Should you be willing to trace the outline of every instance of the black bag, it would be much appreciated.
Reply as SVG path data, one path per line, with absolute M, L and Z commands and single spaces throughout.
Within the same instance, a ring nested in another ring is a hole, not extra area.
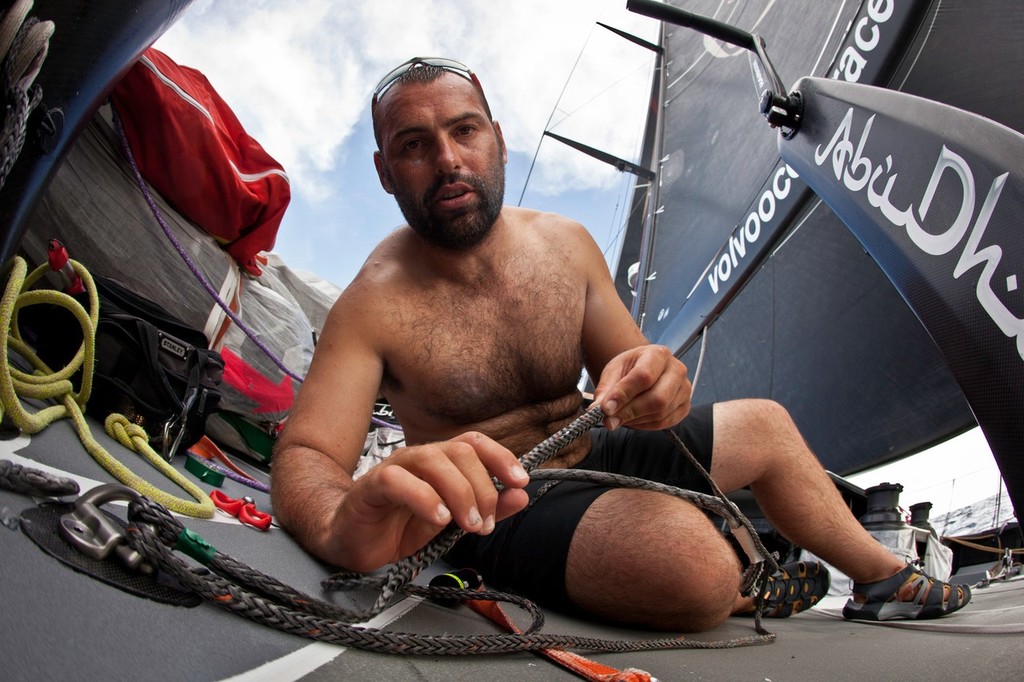
M 168 460 L 184 446 L 191 445 L 203 434 L 207 417 L 216 410 L 221 396 L 220 387 L 224 366 L 220 353 L 208 349 L 206 339 L 202 332 L 185 324 L 154 303 L 136 294 L 114 280 L 97 276 L 95 280 L 100 300 L 99 320 L 97 324 L 95 366 L 92 391 L 86 406 L 87 413 L 101 421 L 114 411 L 142 426 Z

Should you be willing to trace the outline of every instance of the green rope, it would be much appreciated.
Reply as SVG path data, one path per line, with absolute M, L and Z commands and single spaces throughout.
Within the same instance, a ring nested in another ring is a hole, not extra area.
M 215 508 L 209 496 L 166 462 L 148 445 L 149 439 L 144 429 L 120 414 L 109 414 L 104 424 L 106 432 L 123 446 L 140 454 L 163 474 L 188 493 L 195 502 L 173 496 L 155 487 L 112 456 L 93 437 L 83 411 L 91 391 L 94 367 L 95 331 L 98 320 L 99 304 L 94 283 L 86 268 L 76 261 L 68 260 L 85 285 L 89 300 L 89 312 L 75 299 L 62 292 L 46 289 L 28 290 L 49 268 L 44 264 L 26 276 L 27 266 L 22 258 L 16 256 L 0 305 L 0 346 L 5 356 L 13 349 L 35 368 L 31 374 L 11 366 L 10 359 L 5 364 L 6 370 L 0 373 L 0 407 L 23 433 L 36 434 L 57 420 L 70 418 L 83 446 L 96 462 L 121 483 L 158 502 L 172 511 L 199 518 L 212 518 Z M 18 310 L 36 304 L 58 305 L 70 311 L 83 329 L 83 343 L 69 364 L 60 371 L 53 372 L 20 336 L 17 322 Z M 55 400 L 60 402 L 30 413 L 24 406 L 22 399 Z M 70 379 L 80 368 L 82 372 L 81 389 L 75 393 Z

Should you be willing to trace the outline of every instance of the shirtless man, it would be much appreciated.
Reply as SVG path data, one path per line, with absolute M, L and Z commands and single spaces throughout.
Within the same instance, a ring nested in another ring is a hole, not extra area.
M 516 458 L 581 414 L 582 400 L 577 386 L 582 368 L 599 379 L 594 396 L 606 414 L 605 427 L 575 441 L 546 466 L 609 468 L 702 490 L 701 482 L 658 430 L 680 424 L 678 431 L 725 492 L 749 485 L 769 519 L 788 539 L 822 556 L 858 582 L 867 605 L 852 602 L 852 617 L 887 617 L 896 591 L 904 599 L 929 595 L 939 609 L 907 604 L 912 616 L 937 616 L 963 606 L 970 594 L 937 582 L 913 582 L 907 567 L 866 533 L 852 516 L 783 408 L 767 400 L 743 400 L 691 409 L 687 370 L 667 348 L 649 344 L 619 299 L 601 252 L 582 226 L 560 216 L 503 206 L 505 143 L 474 73 L 450 59 L 416 59 L 396 68 L 379 84 L 371 106 L 379 150 L 373 158 L 383 188 L 395 197 L 408 222 L 381 242 L 333 308 L 273 459 L 273 507 L 281 523 L 316 557 L 351 570 L 370 571 L 405 557 L 429 542 L 452 520 L 468 533 L 457 548 L 458 559 L 472 561 L 491 584 L 510 586 L 530 597 L 622 622 L 682 631 L 708 629 L 751 604 L 739 597 L 740 561 L 702 512 L 682 500 L 652 492 L 562 482 L 521 515 L 534 488 Z M 356 482 L 352 478 L 377 396 L 388 398 L 404 429 L 407 444 Z M 499 495 L 490 480 L 493 475 L 506 486 Z

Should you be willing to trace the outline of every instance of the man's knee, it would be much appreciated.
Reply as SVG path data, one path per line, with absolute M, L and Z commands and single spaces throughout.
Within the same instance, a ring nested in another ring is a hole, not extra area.
M 716 440 L 718 427 L 723 426 L 727 428 L 742 428 L 748 433 L 762 438 L 790 440 L 794 437 L 800 438 L 799 431 L 789 412 L 782 404 L 770 399 L 743 399 L 715 405 Z
M 669 584 L 662 585 L 653 592 L 661 597 L 652 603 L 645 624 L 656 629 L 689 632 L 695 632 L 709 630 L 723 623 L 733 611 L 739 591 L 740 566 L 732 551 L 726 546 L 722 552 L 712 547 L 696 562 L 693 556 L 681 557 Z
M 767 473 L 792 465 L 801 466 L 814 459 L 812 454 L 788 411 L 780 404 L 774 401 L 761 399 L 747 399 L 715 404 L 714 450 L 711 473 L 720 487 L 727 493 L 754 483 Z
M 668 551 L 668 556 L 652 557 L 633 562 L 632 579 L 617 581 L 605 585 L 604 589 L 614 589 L 616 594 L 612 595 L 592 592 L 586 588 L 571 590 L 570 594 L 578 606 L 594 614 L 616 622 L 667 631 L 694 632 L 709 630 L 721 624 L 733 611 L 739 592 L 740 567 L 735 557 L 709 550 L 701 556 L 690 554 L 683 556 Z
M 739 561 L 728 544 L 700 510 L 683 501 L 656 493 L 621 490 L 607 493 L 592 505 L 573 538 L 567 569 L 567 588 L 572 599 L 578 606 L 592 613 L 618 622 L 674 631 L 698 631 L 715 627 L 729 616 L 737 599 L 740 574 Z

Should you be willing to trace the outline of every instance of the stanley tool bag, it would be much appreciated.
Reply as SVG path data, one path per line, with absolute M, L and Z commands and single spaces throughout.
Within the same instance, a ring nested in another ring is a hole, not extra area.
M 167 459 L 203 435 L 206 419 L 217 407 L 221 397 L 220 386 L 224 364 L 218 352 L 207 349 L 204 334 L 180 321 L 154 303 L 135 294 L 114 280 L 97 276 L 96 284 L 100 300 L 99 320 L 96 331 L 96 358 L 92 391 L 85 410 L 97 419 L 105 419 L 110 413 L 117 412 L 143 427 Z

